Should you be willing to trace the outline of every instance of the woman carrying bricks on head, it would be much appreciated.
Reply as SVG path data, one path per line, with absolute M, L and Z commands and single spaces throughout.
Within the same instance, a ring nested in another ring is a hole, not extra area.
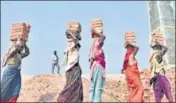
M 154 38 L 154 40 L 151 45 L 152 50 L 153 48 L 153 53 L 150 59 L 151 66 L 150 70 L 152 74 L 152 79 L 150 81 L 150 85 L 154 84 L 153 85 L 153 89 L 156 103 L 157 102 L 161 102 L 161 98 L 162 99 L 164 95 L 164 93 L 169 102 L 173 102 L 173 98 L 171 92 L 171 87 L 169 82 L 165 75 L 164 65 L 165 65 L 163 58 L 163 57 L 167 51 L 167 47 L 166 47 L 160 43 Z
M 104 86 L 105 80 L 105 64 L 106 66 L 104 52 L 102 48 L 104 43 L 105 37 L 103 34 L 103 32 L 98 32 L 98 30 L 96 31 L 93 27 L 92 29 L 92 35 L 93 41 L 90 52 L 89 56 L 90 68 L 91 85 L 90 89 L 89 100 L 91 102 L 101 102 L 102 100 L 101 98 Z
M 24 41 L 21 41 L 20 39 L 15 42 L 14 40 L 12 45 L 6 54 L 2 64 L 3 68 L 5 65 L 7 68 L 4 72 L 2 77 L 1 86 L 1 102 L 16 102 L 19 96 L 20 91 L 21 87 L 21 73 L 20 75 L 22 59 L 28 56 L 30 52 L 29 53 L 29 49 Z M 24 49 L 24 53 L 23 51 Z
M 81 68 L 79 64 L 79 50 L 81 46 L 79 42 L 81 39 L 81 34 L 80 36 L 81 29 L 81 25 L 77 22 L 69 22 L 68 27 L 66 32 L 67 40 L 68 40 L 66 49 L 64 54 L 65 56 L 63 61 L 63 65 L 67 66 L 66 67 L 66 85 L 59 95 L 58 99 L 56 100 L 59 102 L 83 102 L 83 91 L 82 80 L 81 78 L 82 72 Z
M 129 94 L 128 101 L 131 102 L 143 102 L 143 98 L 144 92 L 142 84 L 140 78 L 140 73 L 139 73 L 137 60 L 135 58 L 136 54 L 138 51 L 138 47 L 133 45 L 128 42 L 125 43 L 125 48 L 127 49 L 124 60 L 123 66 L 122 73 L 125 73 L 126 80 L 128 89 L 129 90 Z

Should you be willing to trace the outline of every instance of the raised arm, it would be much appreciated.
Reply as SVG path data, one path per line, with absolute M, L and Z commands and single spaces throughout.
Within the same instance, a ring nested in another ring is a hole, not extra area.
M 25 51 L 24 53 L 21 53 L 21 58 L 23 58 L 27 57 L 30 53 L 29 49 L 25 43 L 24 47 Z
M 106 39 L 106 36 L 102 35 L 101 34 L 100 41 L 101 43 L 105 41 L 104 40 Z
M 160 52 L 160 56 L 164 56 L 168 49 L 166 46 L 162 45 L 161 45 L 163 49 L 161 53 Z
M 101 48 L 104 44 L 104 41 L 106 37 L 104 35 L 100 35 L 100 36 L 98 41 L 100 46 Z
M 10 52 L 9 53 L 8 57 L 6 58 L 10 58 L 14 56 L 19 50 L 19 49 L 14 46 Z
M 13 45 L 13 46 L 9 48 L 3 59 L 2 63 L 2 67 L 4 67 L 6 64 L 8 59 L 12 57 L 18 52 L 18 47 L 17 49 L 15 45 Z
M 137 47 L 136 45 L 134 51 L 134 57 L 136 55 L 139 49 L 138 45 Z

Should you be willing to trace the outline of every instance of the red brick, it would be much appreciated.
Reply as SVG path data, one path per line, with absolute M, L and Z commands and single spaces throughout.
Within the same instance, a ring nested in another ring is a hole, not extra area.
M 79 22 L 75 21 L 71 21 L 67 23 L 67 29 L 76 30 L 80 31 L 81 33 L 81 26 Z
M 92 23 L 96 23 L 99 22 L 97 23 L 102 22 L 102 19 L 100 18 L 95 18 L 90 21 Z
M 17 38 L 21 38 L 23 40 L 27 41 L 28 37 L 28 33 L 21 32 L 17 32 L 15 33 L 11 33 L 10 41 L 11 40 L 17 40 Z
M 27 41 L 28 37 L 28 35 L 30 31 L 31 26 L 29 24 L 23 23 L 14 23 L 16 24 L 12 24 L 12 29 L 11 33 L 10 40 L 17 40 L 17 38 L 21 38 L 23 40 Z
M 92 24 L 91 27 L 94 28 L 98 27 L 102 27 L 104 26 L 100 23 L 98 24 Z
M 96 19 L 92 19 L 91 22 L 91 28 L 97 28 L 98 27 L 103 28 L 103 22 L 101 18 L 94 18 Z
M 125 36 L 125 38 L 128 38 L 126 39 L 131 38 L 136 39 L 136 36 Z
M 16 24 L 12 24 L 12 29 L 13 29 L 26 28 L 26 24 L 24 23 L 14 23 Z
M 28 33 L 30 32 L 28 30 L 20 29 L 12 29 L 11 33 L 21 32 Z
M 135 32 L 130 32 L 132 31 L 128 32 L 125 32 L 125 36 L 135 36 Z

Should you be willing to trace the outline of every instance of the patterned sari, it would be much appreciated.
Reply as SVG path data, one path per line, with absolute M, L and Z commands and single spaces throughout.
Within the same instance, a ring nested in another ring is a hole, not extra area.
M 63 61 L 63 65 L 66 65 L 65 70 L 66 68 L 66 75 L 65 73 L 66 79 L 66 84 L 64 88 L 59 95 L 58 99 L 56 100 L 59 102 L 82 102 L 83 100 L 83 90 L 82 81 L 81 74 L 82 76 L 82 71 L 79 64 L 79 48 L 80 50 L 79 38 L 77 38 L 79 34 L 75 33 L 73 32 L 75 31 L 69 31 L 73 33 L 73 34 L 71 39 L 68 39 L 67 47 L 65 51 L 65 56 Z

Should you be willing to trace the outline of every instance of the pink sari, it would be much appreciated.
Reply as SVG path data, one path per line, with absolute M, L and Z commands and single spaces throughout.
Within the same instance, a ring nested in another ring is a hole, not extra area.
M 93 44 L 90 52 L 90 56 L 89 57 L 94 59 L 93 62 L 93 64 L 92 62 L 90 66 L 91 72 L 91 78 L 93 74 L 95 70 L 94 71 L 95 67 L 96 67 L 100 65 L 101 66 L 103 70 L 102 71 L 102 76 L 105 77 L 105 66 L 106 64 L 105 59 L 104 52 L 102 48 L 102 43 L 104 42 L 99 39 L 95 39 L 93 42 Z

